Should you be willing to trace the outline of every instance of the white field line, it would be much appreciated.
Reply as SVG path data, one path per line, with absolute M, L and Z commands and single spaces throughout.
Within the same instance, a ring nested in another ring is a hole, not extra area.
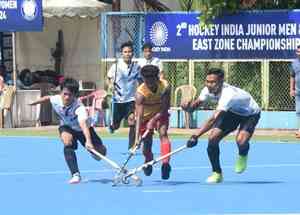
M 65 174 L 69 174 L 69 171 L 59 170 L 55 170 L 57 171 L 25 171 L 5 172 L 0 172 L 0 176 L 7 176 L 26 175 L 54 175 Z M 293 167 L 300 167 L 300 163 L 290 163 L 286 164 L 260 164 L 248 165 L 248 168 L 274 168 Z M 205 169 L 209 169 L 212 167 L 208 166 L 183 166 L 181 167 L 174 167 L 171 169 L 176 170 L 184 170 Z M 98 170 L 81 170 L 82 173 L 103 173 L 114 172 L 113 170 L 109 169 L 100 169 Z M 224 166 L 221 168 L 233 168 L 233 166 Z

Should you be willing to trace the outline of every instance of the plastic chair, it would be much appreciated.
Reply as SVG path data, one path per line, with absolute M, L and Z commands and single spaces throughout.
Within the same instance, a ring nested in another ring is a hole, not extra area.
M 97 90 L 85 96 L 79 97 L 79 100 L 82 101 L 86 100 L 87 102 L 87 109 L 88 113 L 92 120 L 92 124 L 90 125 L 94 126 L 99 123 L 101 125 L 99 126 L 104 126 L 105 122 L 104 124 L 105 115 L 103 109 L 103 100 L 106 99 L 107 93 L 105 90 L 99 89 L 101 90 Z M 89 100 L 92 99 L 92 102 L 90 107 L 89 105 Z
M 6 111 L 8 115 L 9 113 L 10 121 L 10 125 L 12 128 L 14 127 L 13 122 L 13 117 L 12 108 L 16 91 L 16 88 L 13 86 L 8 86 L 4 88 L 3 93 L 1 112 L 0 121 L 0 127 L 3 128 L 4 128 L 5 116 L 6 115 L 5 113 Z
M 172 108 L 178 111 L 181 110 L 180 104 L 188 102 L 192 101 L 195 97 L 197 92 L 197 89 L 192 85 L 181 85 L 175 89 L 174 97 L 174 102 L 176 106 Z M 185 119 L 185 128 L 191 128 L 191 113 L 186 111 L 184 111 Z M 179 92 L 181 95 L 181 99 L 182 100 L 178 101 L 178 96 Z M 178 118 L 179 120 L 179 115 Z M 179 128 L 179 125 L 178 126 Z

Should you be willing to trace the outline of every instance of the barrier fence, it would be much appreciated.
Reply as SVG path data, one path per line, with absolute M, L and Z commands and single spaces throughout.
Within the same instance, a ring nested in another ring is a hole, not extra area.
M 181 85 L 188 84 L 195 86 L 197 89 L 197 95 L 199 95 L 201 89 L 204 85 L 205 75 L 209 68 L 214 67 L 220 67 L 224 69 L 225 73 L 225 79 L 228 83 L 244 89 L 250 93 L 262 108 L 263 110 L 278 111 L 287 111 L 295 109 L 294 99 L 289 96 L 289 85 L 290 61 L 284 60 L 255 60 L 251 59 L 247 60 L 216 60 L 210 61 L 206 60 L 172 59 L 162 59 L 165 77 L 170 83 L 172 87 L 172 105 L 176 107 L 174 96 L 175 89 Z M 142 57 L 141 47 L 144 42 L 144 27 L 145 13 L 108 13 L 102 14 L 101 21 L 101 36 L 103 44 L 102 47 L 102 71 L 107 71 L 117 57 L 120 57 L 120 47 L 122 43 L 131 40 L 134 44 L 134 54 L 135 58 Z M 209 105 L 205 108 L 209 109 L 213 107 Z

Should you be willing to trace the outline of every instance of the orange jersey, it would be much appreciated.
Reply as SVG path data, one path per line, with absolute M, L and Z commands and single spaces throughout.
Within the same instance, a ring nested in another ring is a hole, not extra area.
M 153 92 L 143 83 L 138 87 L 137 92 L 142 95 L 144 96 L 144 104 L 143 102 L 144 108 L 144 112 L 142 121 L 146 121 L 150 120 L 153 116 L 161 111 L 162 105 L 161 97 L 165 90 L 166 90 L 168 86 L 168 82 L 165 80 L 159 80 L 158 87 L 157 91 L 155 93 Z

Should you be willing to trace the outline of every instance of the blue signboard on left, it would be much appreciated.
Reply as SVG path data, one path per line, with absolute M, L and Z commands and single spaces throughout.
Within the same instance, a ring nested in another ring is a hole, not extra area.
M 43 0 L 0 0 L 0 32 L 8 31 L 12 31 L 16 32 L 21 31 L 42 31 L 43 29 L 42 1 Z

